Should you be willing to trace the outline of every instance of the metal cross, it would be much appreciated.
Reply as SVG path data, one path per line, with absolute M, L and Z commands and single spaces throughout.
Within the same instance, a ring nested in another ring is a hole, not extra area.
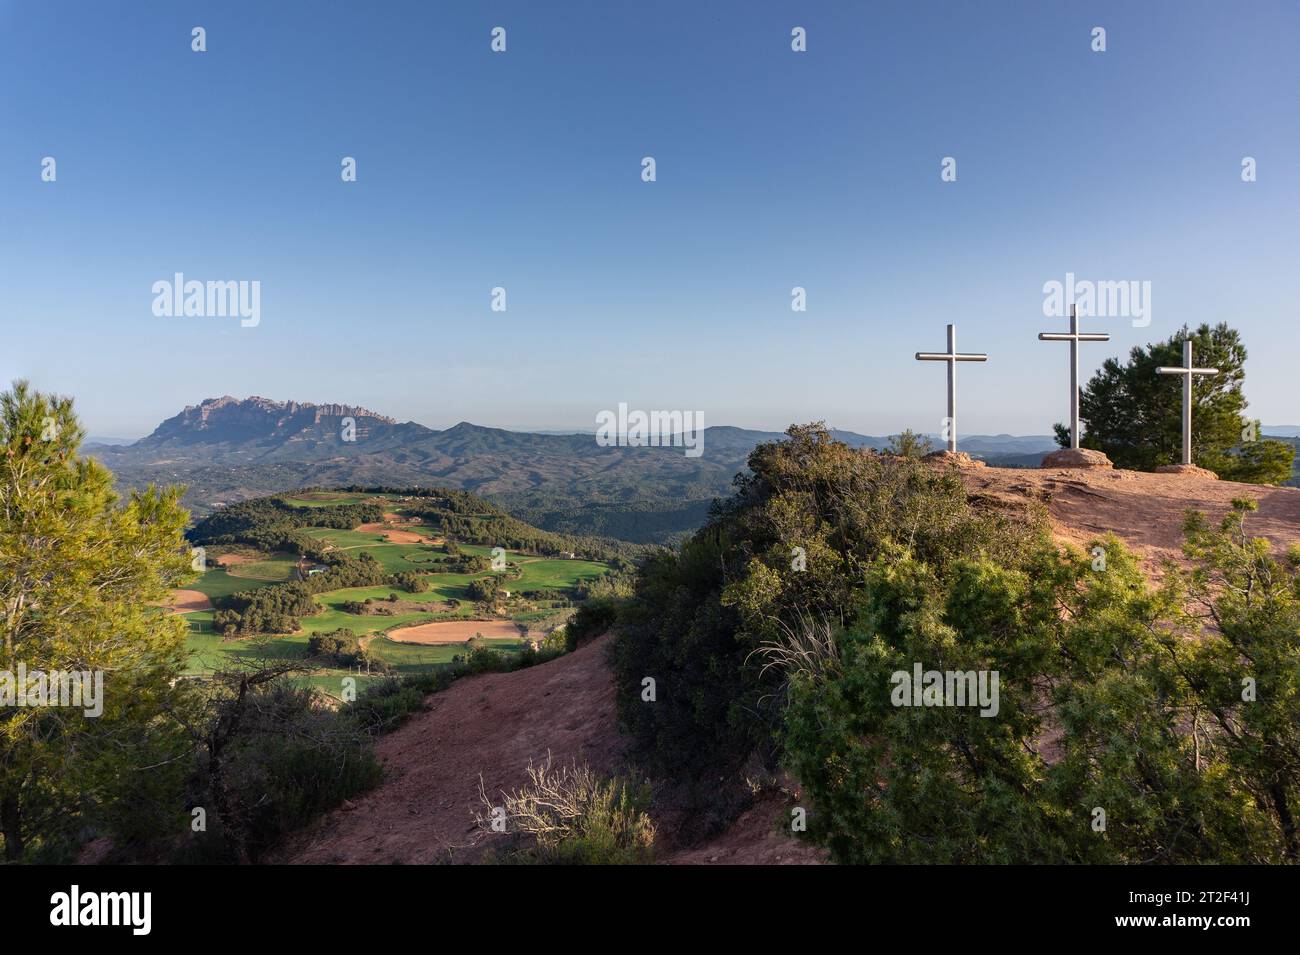
M 1183 366 L 1162 366 L 1155 369 L 1158 374 L 1182 376 L 1182 465 L 1192 465 L 1192 433 L 1191 429 L 1193 376 L 1216 376 L 1220 370 L 1213 368 L 1197 368 L 1193 366 L 1192 351 L 1192 342 L 1190 337 L 1183 342 Z
M 1070 316 L 1070 333 L 1056 333 L 1044 332 L 1037 334 L 1040 341 L 1070 341 L 1071 383 L 1070 433 L 1072 450 L 1080 448 L 1079 396 L 1079 376 L 1078 343 L 1084 341 L 1110 341 L 1110 336 L 1105 333 L 1080 333 L 1075 305 L 1071 305 Z
M 956 371 L 957 361 L 974 361 L 983 362 L 987 360 L 987 355 L 982 353 L 961 354 L 956 351 L 956 336 L 954 324 L 947 324 L 948 349 L 946 353 L 934 353 L 916 352 L 915 359 L 923 361 L 946 361 L 948 365 L 948 450 L 955 453 L 957 449 L 957 380 Z

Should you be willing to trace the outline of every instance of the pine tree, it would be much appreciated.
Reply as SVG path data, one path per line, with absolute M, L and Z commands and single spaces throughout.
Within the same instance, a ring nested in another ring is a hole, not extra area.
M 178 503 L 181 489 L 147 489 L 123 501 L 114 493 L 111 474 L 95 461 L 77 456 L 83 435 L 69 399 L 41 394 L 20 381 L 0 397 L 0 672 L 15 681 L 21 665 L 30 674 L 75 671 L 103 674 L 102 715 L 90 715 L 77 706 L 8 706 L 0 709 L 0 826 L 6 859 L 53 858 L 70 849 L 74 827 L 135 811 L 149 817 L 142 825 L 159 825 L 151 809 L 123 796 L 129 791 L 140 798 L 140 768 L 174 759 L 183 744 L 168 713 L 180 702 L 185 624 L 161 607 L 169 591 L 191 574 L 191 557 L 181 535 L 188 516 Z M 164 778 L 153 774 L 149 785 L 161 784 Z

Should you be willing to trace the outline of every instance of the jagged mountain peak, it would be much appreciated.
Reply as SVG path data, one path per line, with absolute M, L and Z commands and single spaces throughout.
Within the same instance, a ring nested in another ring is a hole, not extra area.
M 145 448 L 177 444 L 276 444 L 304 438 L 338 439 L 342 418 L 353 418 L 358 432 L 385 431 L 398 425 L 396 419 L 356 406 L 335 403 L 319 404 L 309 402 L 279 401 L 255 395 L 243 399 L 226 395 L 187 406 L 178 414 L 164 421 L 137 445 Z

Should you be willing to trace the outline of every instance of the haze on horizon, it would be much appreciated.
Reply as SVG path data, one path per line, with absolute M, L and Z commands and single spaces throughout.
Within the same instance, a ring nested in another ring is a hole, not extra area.
M 814 419 L 867 435 L 937 430 L 944 411 L 944 374 L 912 353 L 943 348 L 945 323 L 957 322 L 959 348 L 990 353 L 988 364 L 960 369 L 961 434 L 1045 434 L 1068 413 L 1066 349 L 1035 338 L 1066 323 L 1043 317 L 1043 283 L 1066 278 L 1152 283 L 1151 325 L 1097 319 L 1113 341 L 1082 348 L 1084 379 L 1106 358 L 1200 322 L 1228 321 L 1246 341 L 1249 413 L 1269 424 L 1300 424 L 1292 374 L 1300 294 L 1296 100 L 1300 9 L 1288 2 L 1060 5 L 923 3 L 804 9 L 769 1 L 698 6 L 675 0 L 654 7 L 424 5 L 275 4 L 0 5 L 0 177 L 1 382 L 24 376 L 41 389 L 72 395 L 90 433 L 138 438 L 187 405 L 224 394 L 351 404 L 441 430 L 463 420 L 515 430 L 593 430 L 596 412 L 618 406 L 701 410 L 707 424 L 772 430 Z M 262 320 L 155 317 L 150 286 L 179 272 L 198 280 L 258 280 Z M 489 30 L 507 27 L 508 52 L 491 52 Z M 807 28 L 808 52 L 791 52 L 790 29 Z M 808 311 L 791 312 L 791 287 L 807 288 Z M 957 182 L 940 181 L 942 157 L 957 158 Z M 343 156 L 357 158 L 357 182 L 340 181 Z M 656 157 L 657 182 L 641 181 L 641 157 Z M 190 50 L 193 26 L 207 29 L 207 53 Z M 1106 27 L 1107 52 L 1090 50 L 1090 30 Z M 40 180 L 44 156 L 57 158 L 57 182 Z M 1244 156 L 1258 161 L 1258 181 L 1240 180 Z M 507 289 L 507 311 L 490 310 L 491 289 Z

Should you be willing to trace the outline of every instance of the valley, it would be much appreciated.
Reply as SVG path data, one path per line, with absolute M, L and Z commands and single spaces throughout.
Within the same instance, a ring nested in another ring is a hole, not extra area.
M 550 434 L 515 432 L 462 422 L 442 432 L 355 406 L 224 396 L 187 407 L 133 445 L 96 445 L 89 451 L 113 471 L 122 489 L 146 487 L 149 481 L 186 484 L 185 505 L 200 517 L 228 503 L 309 486 L 442 486 L 470 491 L 544 531 L 617 538 L 637 543 L 677 543 L 705 521 L 712 500 L 729 495 L 735 475 L 746 472 L 748 455 L 762 442 L 782 439 L 782 433 L 721 426 L 705 428 L 701 456 L 687 456 L 672 446 L 640 448 L 597 444 L 596 434 Z M 964 436 L 961 447 L 992 464 L 1035 467 L 1043 452 L 1055 446 L 1050 436 Z M 832 430 L 832 436 L 852 447 L 884 449 L 890 439 Z
M 427 522 L 418 511 L 438 498 L 410 494 L 307 491 L 264 500 L 282 509 L 296 525 L 280 549 L 249 543 L 275 525 L 259 516 L 222 524 L 220 537 L 244 539 L 215 544 L 201 522 L 194 533 L 206 566 L 194 582 L 175 592 L 171 606 L 187 623 L 188 675 L 200 677 L 255 661 L 300 661 L 300 681 L 341 700 L 347 677 L 354 691 L 390 676 L 423 672 L 464 658 L 476 647 L 509 653 L 562 640 L 565 621 L 596 582 L 609 586 L 617 567 L 606 560 L 582 559 L 566 548 L 575 545 L 536 534 L 532 543 L 510 549 L 464 539 L 489 533 L 461 521 L 459 541 Z M 313 584 L 310 611 L 273 627 L 231 625 L 229 606 L 262 589 Z M 319 583 L 362 561 L 374 563 L 380 581 L 368 585 L 328 587 Z M 339 527 L 313 524 L 315 515 L 336 517 L 339 508 L 380 519 Z M 329 636 L 341 644 L 327 653 L 321 651 L 322 638 Z M 471 497 L 457 500 L 457 516 L 464 519 Z M 564 557 L 539 553 L 538 546 L 558 550 Z M 485 511 L 470 516 L 490 520 L 493 515 Z

